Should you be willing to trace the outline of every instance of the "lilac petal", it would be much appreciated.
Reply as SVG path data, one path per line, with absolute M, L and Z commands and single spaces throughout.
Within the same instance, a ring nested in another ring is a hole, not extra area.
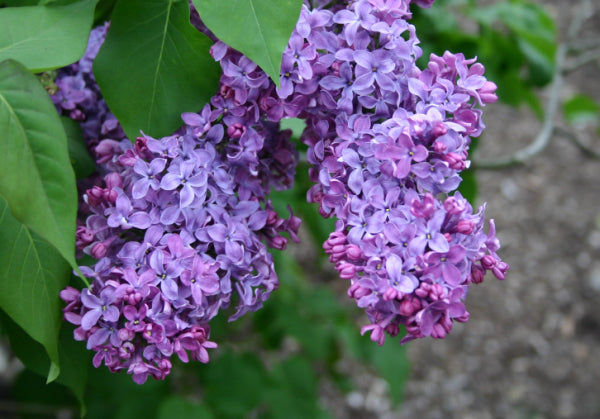
M 150 185 L 150 181 L 147 178 L 143 178 L 138 180 L 133 184 L 132 191 L 132 197 L 135 199 L 141 199 L 145 197 L 148 191 Z
M 449 251 L 450 247 L 448 242 L 445 236 L 440 233 L 434 233 L 432 237 L 428 242 L 429 246 L 433 251 L 441 253 L 445 253 Z
M 177 188 L 181 183 L 181 176 L 177 174 L 171 173 L 167 173 L 162 179 L 160 185 L 162 189 L 169 190 L 173 190 Z
M 225 249 L 227 257 L 234 263 L 242 263 L 244 256 L 244 252 L 243 248 L 240 244 L 233 240 L 225 240 Z
M 228 234 L 227 228 L 224 225 L 220 224 L 213 224 L 215 225 L 208 226 L 206 229 L 207 233 L 211 239 L 216 241 L 219 242 L 224 242 Z
M 160 216 L 160 222 L 165 225 L 171 225 L 175 223 L 178 219 L 181 213 L 181 207 L 173 205 L 168 207 L 163 210 Z
M 186 183 L 185 183 L 183 187 L 180 191 L 180 205 L 179 203 L 180 208 L 185 208 L 189 206 L 193 201 L 195 196 L 194 190 L 190 184 Z
M 81 320 L 81 325 L 84 330 L 89 330 L 94 326 L 95 326 L 98 321 L 102 315 L 102 311 L 99 309 L 94 309 L 84 314 Z
M 115 322 L 119 319 L 120 314 L 119 309 L 115 306 L 112 305 L 107 307 L 105 311 L 103 313 L 103 317 L 106 321 Z
M 150 216 L 144 212 L 140 211 L 131 215 L 128 220 L 128 224 L 133 227 L 141 229 L 146 229 L 152 224 L 152 220 Z
M 460 270 L 456 266 L 451 263 L 446 262 L 441 264 L 442 276 L 445 282 L 452 286 L 456 286 L 460 284 L 463 279 Z
M 97 330 L 89 337 L 86 345 L 87 349 L 92 349 L 97 346 L 102 345 L 107 339 L 109 337 L 110 331 L 109 329 L 102 327 Z

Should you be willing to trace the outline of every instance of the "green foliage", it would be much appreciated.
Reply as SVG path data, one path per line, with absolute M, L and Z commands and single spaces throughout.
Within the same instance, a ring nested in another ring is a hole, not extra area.
M 48 355 L 51 363 L 46 364 L 42 373 L 48 376 L 49 381 L 55 379 L 58 373 L 57 369 L 60 364 L 58 348 L 58 335 L 61 323 L 59 292 L 68 282 L 70 275 L 70 267 L 52 246 L 13 217 L 4 199 L 0 198 L 0 237 L 12 239 L 10 240 L 0 240 L 0 308 L 32 338 L 41 344 Z
M 91 362 L 91 352 L 87 350 L 82 342 L 74 341 L 71 327 L 61 327 L 58 344 L 60 363 L 60 374 L 55 382 L 69 389 L 78 401 L 81 413 L 85 414 L 84 394 L 86 387 L 89 367 Z M 51 362 L 47 356 L 43 356 L 44 348 L 30 337 L 27 333 L 9 318 L 2 316 L 1 321 L 3 327 L 7 330 L 12 350 L 28 369 L 36 373 L 41 377 L 47 377 Z M 63 387 L 62 392 L 66 393 Z
M 566 119 L 570 124 L 575 124 L 596 123 L 600 121 L 600 104 L 588 95 L 582 94 L 577 94 L 572 97 L 563 104 L 563 112 Z
M 77 179 L 82 179 L 92 174 L 96 168 L 95 160 L 90 155 L 83 139 L 81 128 L 78 123 L 67 117 L 61 115 L 60 119 L 67 137 L 67 143 L 70 161 L 75 173 Z
M 106 39 L 94 63 L 94 73 L 107 103 L 121 124 L 128 137 L 133 141 L 143 131 L 150 135 L 159 137 L 171 134 L 182 124 L 180 117 L 181 112 L 197 111 L 216 93 L 218 78 L 218 64 L 210 57 L 208 50 L 211 44 L 207 37 L 192 27 L 189 21 L 189 8 L 186 1 L 163 0 L 120 0 L 111 15 L 111 26 Z
M 212 0 L 193 0 L 193 4 L 199 12 L 206 26 L 221 40 L 235 49 L 243 53 L 263 69 L 278 86 L 280 82 L 280 71 L 282 54 L 299 17 L 302 0 L 230 0 L 217 4 Z
M 87 43 L 87 37 L 91 28 L 95 5 L 98 0 L 83 0 L 67 5 L 57 5 L 8 8 L 0 9 L 0 41 L 0 60 L 13 59 L 21 62 L 29 69 L 34 72 L 39 72 L 68 65 L 78 60 L 85 51 Z
M 459 0 L 437 0 L 434 7 L 430 9 L 416 9 L 413 22 L 419 29 L 419 37 L 425 52 L 419 63 L 425 67 L 431 52 L 441 55 L 446 50 L 463 52 L 467 58 L 478 56 L 479 61 L 486 66 L 486 77 L 498 85 L 497 95 L 501 101 L 512 106 L 527 104 L 541 117 L 543 109 L 533 89 L 548 84 L 556 70 L 555 60 L 556 46 L 556 28 L 553 20 L 545 8 L 531 1 L 525 0 L 511 0 L 495 2 L 486 6 L 478 6 L 475 1 Z
M 0 196 L 6 200 L 14 217 L 57 249 L 60 255 L 74 267 L 75 227 L 75 220 L 77 208 L 77 194 L 73 170 L 69 162 L 66 137 L 61 122 L 47 93 L 35 77 L 16 61 L 8 60 L 0 63 L 0 130 L 2 137 L 0 144 Z

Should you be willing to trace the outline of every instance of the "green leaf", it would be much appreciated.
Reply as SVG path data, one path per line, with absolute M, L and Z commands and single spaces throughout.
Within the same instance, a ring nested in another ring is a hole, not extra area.
M 485 8 L 474 8 L 471 15 L 476 20 L 487 25 L 491 25 L 496 21 L 500 21 L 509 29 L 516 44 L 527 60 L 529 65 L 529 79 L 533 85 L 542 86 L 550 81 L 555 70 L 556 38 L 556 29 L 554 21 L 544 7 L 525 0 L 513 0 L 509 2 L 499 2 Z
M 600 121 L 600 104 L 588 95 L 582 94 L 577 94 L 563 104 L 563 108 L 564 116 L 570 124 L 594 122 Z
M 280 82 L 280 71 L 282 55 L 288 43 L 291 34 L 298 20 L 303 0 L 232 0 L 219 2 L 212 0 L 192 0 L 206 26 L 222 41 L 247 56 L 265 71 L 278 86 Z
M 68 65 L 78 60 L 85 52 L 97 0 L 83 0 L 68 5 L 60 6 L 36 6 L 0 9 L 0 61 L 12 59 L 22 62 L 31 72 L 39 72 Z
M 186 418 L 187 419 L 211 419 L 215 417 L 209 408 L 199 403 L 194 403 L 176 395 L 172 395 L 165 399 L 160 406 L 158 414 L 158 419 Z
M 61 315 L 59 293 L 67 284 L 71 276 L 70 267 L 52 246 L 13 217 L 5 200 L 0 197 L 0 237 L 4 238 L 0 244 L 0 308 L 33 339 L 43 346 L 51 361 L 56 367 L 50 370 L 55 371 L 60 362 L 58 347 L 58 339 L 61 322 Z M 42 374 L 49 374 L 48 365 Z M 49 379 L 55 378 L 49 375 Z
M 190 25 L 189 8 L 187 1 L 163 0 L 120 0 L 112 13 L 111 27 L 94 63 L 94 73 L 108 105 L 122 125 L 128 137 L 134 142 L 141 130 L 155 137 L 169 135 L 181 125 L 180 113 L 197 111 L 216 93 L 220 71 L 218 65 L 209 55 L 210 40 Z
M 34 231 L 56 248 L 63 257 L 75 268 L 75 235 L 77 204 L 77 194 L 73 170 L 70 164 L 67 147 L 67 140 L 62 125 L 48 94 L 34 76 L 18 62 L 7 60 L 0 64 L 0 194 L 7 202 L 14 217 L 30 229 Z
M 212 358 L 210 364 L 201 369 L 205 384 L 206 399 L 214 410 L 219 413 L 217 417 L 229 417 L 236 418 L 243 417 L 262 401 L 265 383 L 264 368 L 256 354 L 248 352 L 236 354 L 229 352 L 224 352 L 221 356 Z
M 408 378 L 410 371 L 410 363 L 405 353 L 405 349 L 399 345 L 399 337 L 393 339 L 388 338 L 383 346 L 379 346 L 371 341 L 371 361 L 382 378 L 386 380 L 390 387 L 390 395 L 393 402 L 398 406 L 402 401 L 405 383 Z
M 272 379 L 272 385 L 267 390 L 265 395 L 269 403 L 270 411 L 270 417 L 275 418 L 287 418 L 291 419 L 314 418 L 322 414 L 318 401 L 318 381 L 313 368 L 307 359 L 297 356 L 283 361 L 275 365 L 271 375 Z
M 95 171 L 96 165 L 94 160 L 89 153 L 82 135 L 82 131 L 80 125 L 73 120 L 65 116 L 61 116 L 60 119 L 67 137 L 67 143 L 71 165 L 72 165 L 77 179 L 81 179 L 89 176 Z
M 64 324 L 60 331 L 59 340 L 60 374 L 55 382 L 69 388 L 78 401 L 83 415 L 85 414 L 84 394 L 92 352 L 86 349 L 84 343 L 73 340 L 73 327 Z M 3 318 L 2 322 L 8 331 L 11 349 L 27 368 L 43 377 L 47 376 L 52 364 L 41 346 L 19 327 L 9 319 Z

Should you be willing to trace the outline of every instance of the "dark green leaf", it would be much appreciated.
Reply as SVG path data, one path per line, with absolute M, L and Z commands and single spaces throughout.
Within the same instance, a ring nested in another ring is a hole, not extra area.
M 262 68 L 278 86 L 279 85 L 282 54 L 288 43 L 291 34 L 298 20 L 303 0 L 231 0 L 219 2 L 211 0 L 192 0 L 206 26 L 221 40 L 233 48 L 241 52 Z
M 112 13 L 111 27 L 94 63 L 94 73 L 107 103 L 122 125 L 128 137 L 133 141 L 141 131 L 156 137 L 168 135 L 182 125 L 180 113 L 198 111 L 216 93 L 219 74 L 219 67 L 209 55 L 210 42 L 207 37 L 192 27 L 189 21 L 189 7 L 187 1 L 163 0 L 120 0 Z
M 275 418 L 286 418 L 291 419 L 314 418 L 323 414 L 318 403 L 318 381 L 313 368 L 307 359 L 297 356 L 288 359 L 277 364 L 271 374 L 272 382 L 272 386 L 268 388 L 265 395 L 268 401 L 270 417 Z
M 34 231 L 56 248 L 72 267 L 76 267 L 74 256 L 75 250 L 75 221 L 77 209 L 77 195 L 74 173 L 69 161 L 66 137 L 62 125 L 50 98 L 37 79 L 18 62 L 7 60 L 0 64 L 0 194 L 7 202 L 14 217 L 30 229 Z
M 68 148 L 70 160 L 74 170 L 77 179 L 82 179 L 92 174 L 95 169 L 95 162 L 89 153 L 84 141 L 83 138 L 81 129 L 78 123 L 67 117 L 62 116 L 60 119 L 66 134 L 68 143 Z
M 67 65 L 76 61 L 84 54 L 87 44 L 89 32 L 91 28 L 96 0 L 83 0 L 68 5 L 42 6 L 37 6 L 0 9 L 0 60 L 13 59 L 21 62 L 31 71 L 38 72 Z
M 236 418 L 243 417 L 250 411 L 258 406 L 262 400 L 266 382 L 266 372 L 258 357 L 254 353 L 245 352 L 237 354 L 225 352 L 218 357 L 213 357 L 209 365 L 204 366 L 202 371 L 205 378 L 203 382 L 207 400 L 214 411 L 219 413 L 218 417 L 229 417 Z
M 572 124 L 577 123 L 584 123 L 596 121 L 596 122 L 600 121 L 600 104 L 588 95 L 583 94 L 579 94 L 574 96 L 564 103 L 563 108 L 564 115 L 568 122 Z
M 158 414 L 158 419 L 186 418 L 187 419 L 211 419 L 215 417 L 208 407 L 200 403 L 194 403 L 176 395 L 172 395 L 165 399 L 160 406 Z
M 86 349 L 84 342 L 78 342 L 73 339 L 73 326 L 63 324 L 59 338 L 60 374 L 55 382 L 68 388 L 78 400 L 82 413 L 85 415 L 84 394 L 92 352 Z M 34 340 L 11 320 L 6 318 L 1 320 L 8 330 L 11 349 L 27 368 L 43 377 L 47 376 L 51 363 L 42 346 Z
M 86 403 L 88 407 L 88 414 L 86 419 L 107 419 L 156 418 L 160 405 L 169 391 L 170 376 L 163 381 L 159 381 L 150 377 L 142 386 L 133 382 L 131 375 L 124 372 L 116 373 L 111 373 L 105 365 L 98 368 L 90 368 L 89 372 L 88 389 L 86 393 Z
M 43 373 L 48 374 L 50 380 L 56 378 L 59 362 L 58 339 L 61 322 L 59 291 L 67 285 L 71 275 L 69 266 L 51 245 L 19 222 L 13 217 L 4 199 L 0 198 L 0 237 L 4 238 L 0 244 L 0 308 L 32 338 L 43 346 L 54 366 L 48 370 L 48 365 Z
M 369 342 L 371 345 L 371 361 L 374 366 L 381 377 L 387 381 L 390 387 L 390 395 L 393 402 L 397 405 L 401 403 L 403 396 L 405 383 L 408 378 L 410 370 L 410 363 L 406 356 L 404 347 L 399 346 L 399 337 L 387 339 L 384 345 L 379 346 L 373 342 Z

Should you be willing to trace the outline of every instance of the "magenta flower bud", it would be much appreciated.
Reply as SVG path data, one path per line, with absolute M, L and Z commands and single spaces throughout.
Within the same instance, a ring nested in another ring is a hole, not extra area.
M 69 114 L 69 118 L 70 118 L 75 121 L 81 122 L 85 120 L 86 118 L 86 116 L 84 112 L 79 109 L 73 109 Z
M 84 341 L 87 339 L 88 333 L 80 326 L 76 328 L 75 328 L 73 332 L 74 339 L 77 341 Z
M 91 230 L 84 226 L 78 226 L 76 230 L 76 245 L 78 249 L 82 249 L 93 242 L 95 235 Z
M 357 283 L 355 283 L 351 285 L 351 286 L 348 290 L 348 295 L 350 298 L 357 299 L 357 300 L 371 293 L 371 290 L 368 289 L 361 286 Z
M 384 329 L 380 325 L 376 324 L 369 324 L 371 325 L 366 325 L 361 328 L 361 335 L 364 335 L 367 331 L 371 331 L 370 339 L 374 342 L 377 342 L 380 347 L 385 341 L 385 336 Z
M 345 258 L 346 254 L 344 245 L 336 245 L 331 248 L 327 253 L 330 254 L 329 260 L 333 263 L 335 263 Z
M 481 262 L 482 265 L 485 269 L 489 270 L 493 268 L 496 264 L 496 259 L 492 256 L 490 255 L 486 255 L 482 257 Z
M 445 337 L 447 334 L 447 332 L 443 325 L 439 323 L 437 323 L 433 326 L 430 337 L 434 338 L 441 339 Z
M 274 226 L 278 224 L 279 220 L 279 216 L 278 216 L 277 212 L 270 210 L 268 211 L 267 212 L 267 218 L 266 225 Z
M 246 131 L 248 129 L 243 124 L 239 123 L 236 122 L 228 127 L 227 129 L 227 133 L 231 138 L 236 139 L 240 138 Z
M 120 164 L 124 166 L 131 167 L 135 166 L 135 165 L 139 158 L 137 157 L 131 149 L 129 149 L 119 156 L 118 160 Z
M 478 91 L 480 98 L 483 103 L 494 103 L 499 99 L 495 93 L 497 89 L 497 85 L 490 81 L 486 81 L 482 87 Z
M 223 84 L 221 84 L 219 88 L 219 94 L 225 99 L 230 99 L 234 97 L 235 96 L 235 92 L 233 88 L 227 85 Z
M 121 150 L 119 142 L 109 139 L 104 139 L 96 146 L 94 150 L 96 154 L 97 158 L 97 163 L 102 164 L 106 163 L 112 160 L 114 156 L 121 153 Z
M 118 348 L 119 356 L 119 357 L 125 360 L 130 359 L 133 352 L 134 352 L 135 348 L 135 347 L 132 342 L 127 341 L 122 344 L 122 346 Z M 126 329 L 122 329 L 120 330 L 124 330 Z
M 121 328 L 123 329 L 119 329 L 117 333 L 119 338 L 123 341 L 125 342 L 133 340 L 135 336 L 135 332 L 131 330 L 126 328 Z
M 395 323 L 390 323 L 385 329 L 386 332 L 392 337 L 394 337 L 398 335 L 400 331 L 399 326 L 399 325 Z
M 346 237 L 345 233 L 338 231 L 336 231 L 331 233 L 329 237 L 325 242 L 323 246 L 325 248 L 326 245 L 332 247 L 336 245 L 342 245 L 346 243 Z
M 383 300 L 385 301 L 389 301 L 397 299 L 400 295 L 400 294 L 397 290 L 392 287 L 390 287 L 384 292 L 383 296 Z
M 481 267 L 477 265 L 473 265 L 471 271 L 471 277 L 470 279 L 472 283 L 478 284 L 484 281 L 485 270 Z
M 85 196 L 88 204 L 93 207 L 97 207 L 101 205 L 104 199 L 103 196 L 103 189 L 98 186 L 94 186 L 90 189 L 86 190 Z
M 448 153 L 443 156 L 443 160 L 447 162 L 452 169 L 457 170 L 463 170 L 466 168 L 466 164 L 461 155 L 457 153 L 451 152 Z
M 361 248 L 354 244 L 349 244 L 346 248 L 345 252 L 348 259 L 354 262 L 358 261 L 362 258 L 362 253 Z
M 113 203 L 115 203 L 118 197 L 118 195 L 117 191 L 113 190 L 105 189 L 103 191 L 103 198 L 108 202 L 112 204 Z
M 419 299 L 409 296 L 405 296 L 400 302 L 398 313 L 403 316 L 409 317 L 416 313 L 420 308 L 420 304 Z
M 270 247 L 275 248 L 273 249 L 283 250 L 286 248 L 287 244 L 287 239 L 281 236 L 277 235 L 278 236 L 270 237 L 267 240 L 267 241 Z
M 448 198 L 444 202 L 444 209 L 451 215 L 455 215 L 460 214 L 464 212 L 466 208 L 466 201 L 457 199 L 457 198 L 453 196 Z
M 432 130 L 432 133 L 436 138 L 441 136 L 447 134 L 448 130 L 447 126 L 442 122 L 437 122 L 434 126 Z M 435 142 L 434 146 L 435 151 L 440 151 L 436 149 L 435 148 L 437 144 L 443 145 L 444 149 L 443 151 L 447 150 L 446 149 L 446 145 L 440 142 Z
M 447 150 L 447 146 L 441 141 L 436 141 L 433 145 L 434 152 L 443 153 Z
M 469 235 L 473 232 L 475 225 L 473 221 L 471 220 L 461 220 L 457 223 L 456 230 L 457 232 L 462 234 Z
M 143 158 L 148 157 L 146 158 L 152 159 L 153 155 L 150 151 L 147 146 L 147 139 L 143 136 L 138 136 L 135 141 L 133 148 L 134 152 L 139 156 Z
M 505 279 L 505 274 L 507 270 L 508 272 L 509 266 L 509 265 L 504 262 L 500 261 L 501 262 L 497 262 L 495 266 L 491 269 L 493 274 L 497 278 L 501 280 Z
M 122 188 L 123 186 L 123 180 L 120 174 L 116 172 L 111 172 L 104 177 L 104 179 L 107 189 Z
M 92 246 L 91 251 L 91 256 L 95 259 L 100 259 L 106 255 L 107 251 L 107 245 L 103 242 L 97 242 Z
M 352 264 L 345 262 L 342 261 L 337 263 L 335 267 L 339 274 L 342 279 L 349 279 L 353 278 L 356 274 L 356 266 Z

